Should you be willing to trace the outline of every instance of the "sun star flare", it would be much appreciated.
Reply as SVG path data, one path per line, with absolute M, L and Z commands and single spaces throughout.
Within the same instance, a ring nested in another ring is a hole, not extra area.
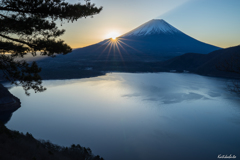
M 114 32 L 110 32 L 110 33 L 106 35 L 106 39 L 112 38 L 110 39 L 114 40 L 121 35 L 120 34 L 120 33 L 113 31 Z

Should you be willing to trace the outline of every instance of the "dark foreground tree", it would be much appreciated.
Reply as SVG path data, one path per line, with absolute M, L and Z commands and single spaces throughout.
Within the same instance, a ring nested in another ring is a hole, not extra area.
M 31 65 L 25 62 L 27 61 L 16 61 L 15 57 L 24 57 L 27 53 L 31 53 L 34 57 L 38 51 L 42 55 L 54 56 L 56 54 L 68 54 L 72 49 L 64 41 L 56 38 L 64 34 L 65 30 L 57 28 L 56 21 L 58 20 L 62 23 L 63 21 L 72 22 L 84 17 L 92 16 L 99 13 L 102 9 L 102 7 L 97 7 L 88 0 L 85 0 L 84 4 L 79 3 L 73 4 L 68 3 L 63 0 L 0 0 L 0 69 L 2 72 L 1 76 L 10 81 L 16 85 L 22 85 L 27 95 L 29 89 L 33 89 L 36 92 L 41 92 L 46 89 L 41 85 L 42 81 L 39 75 L 40 69 L 34 61 Z

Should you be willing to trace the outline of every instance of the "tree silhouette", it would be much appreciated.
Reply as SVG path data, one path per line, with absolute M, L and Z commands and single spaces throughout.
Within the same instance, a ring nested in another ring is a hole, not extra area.
M 63 29 L 59 29 L 55 21 L 60 20 L 62 26 L 63 21 L 72 22 L 76 21 L 80 18 L 91 16 L 100 13 L 103 7 L 97 7 L 89 0 L 85 0 L 84 4 L 79 3 L 73 4 L 68 3 L 63 0 L 0 0 L 0 69 L 4 78 L 10 81 L 14 84 L 23 86 L 26 94 L 29 94 L 27 90 L 32 89 L 36 92 L 41 92 L 46 89 L 42 86 L 42 80 L 38 73 L 42 70 L 40 69 L 35 62 L 28 64 L 25 60 L 19 61 L 16 60 L 17 57 L 24 57 L 27 53 L 31 53 L 34 57 L 38 51 L 40 54 L 54 57 L 55 54 L 66 54 L 72 51 L 70 46 L 66 44 L 63 40 L 57 39 L 60 36 L 64 34 L 65 30 Z

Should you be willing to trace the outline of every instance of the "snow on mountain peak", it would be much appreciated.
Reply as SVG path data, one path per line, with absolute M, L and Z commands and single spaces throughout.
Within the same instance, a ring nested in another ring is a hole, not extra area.
M 147 22 L 135 29 L 127 33 L 120 37 L 133 36 L 143 36 L 157 34 L 172 34 L 182 32 L 172 26 L 162 19 L 154 19 Z

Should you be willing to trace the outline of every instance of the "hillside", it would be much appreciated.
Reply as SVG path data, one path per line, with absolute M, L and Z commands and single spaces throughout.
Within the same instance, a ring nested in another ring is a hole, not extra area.
M 235 78 L 239 78 L 240 76 L 240 75 L 232 73 L 222 71 L 216 68 L 219 66 L 226 64 L 226 62 L 231 62 L 233 58 L 239 57 L 240 55 L 240 46 L 236 46 L 234 47 L 227 48 L 225 49 L 217 50 L 205 55 L 204 54 L 188 53 L 163 62 L 162 67 L 166 69 L 172 70 L 176 70 L 180 72 L 184 70 L 187 70 L 191 72 L 203 75 L 212 76 L 222 77 Z M 240 66 L 240 60 L 239 62 L 235 62 L 235 66 L 236 65 Z
M 90 148 L 81 147 L 80 145 L 73 145 L 70 147 L 63 147 L 56 145 L 53 144 L 48 141 L 40 141 L 35 139 L 32 135 L 28 133 L 24 134 L 17 131 L 12 131 L 7 128 L 0 122 L 0 159 L 3 160 L 58 160 L 87 160 L 85 159 L 92 160 L 102 160 L 104 159 L 99 156 L 94 156 Z

